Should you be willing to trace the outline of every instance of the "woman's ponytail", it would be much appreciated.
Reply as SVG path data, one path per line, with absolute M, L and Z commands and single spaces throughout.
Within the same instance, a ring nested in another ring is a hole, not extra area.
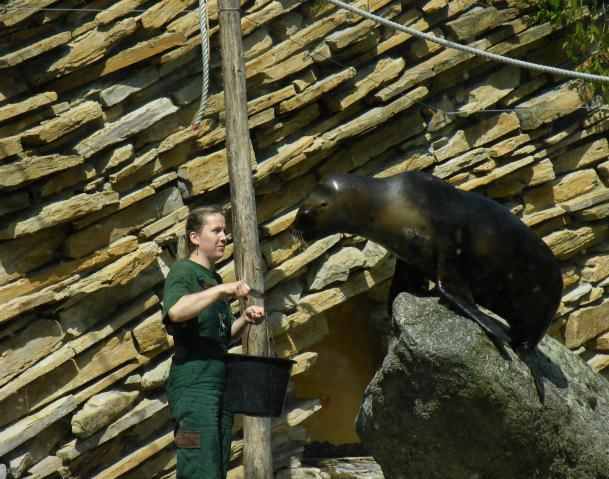
M 191 251 L 188 246 L 189 240 L 187 234 L 181 234 L 178 239 L 177 250 L 177 259 L 185 259 L 189 257 Z

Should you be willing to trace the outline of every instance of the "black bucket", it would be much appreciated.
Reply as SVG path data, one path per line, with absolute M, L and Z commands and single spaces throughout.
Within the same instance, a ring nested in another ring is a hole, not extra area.
M 291 370 L 295 361 L 289 359 L 232 354 L 228 354 L 226 358 L 227 374 L 227 381 L 225 393 L 225 408 L 231 412 L 250 416 L 277 417 L 282 414 Z

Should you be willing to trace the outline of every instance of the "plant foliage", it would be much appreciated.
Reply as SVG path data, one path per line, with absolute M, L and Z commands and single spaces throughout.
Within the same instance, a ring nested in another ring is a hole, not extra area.
M 549 22 L 558 29 L 565 29 L 567 33 L 563 46 L 567 58 L 576 63 L 580 70 L 609 77 L 609 1 L 591 0 L 517 0 L 521 7 L 533 10 L 539 22 Z M 609 84 L 605 83 L 598 85 L 605 99 L 609 98 Z M 487 0 L 487 3 L 492 4 L 494 0 Z

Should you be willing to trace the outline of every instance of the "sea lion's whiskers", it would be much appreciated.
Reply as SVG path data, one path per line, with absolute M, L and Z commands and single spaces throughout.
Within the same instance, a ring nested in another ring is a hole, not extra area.
M 308 248 L 309 245 L 307 241 L 303 238 L 303 233 L 297 230 L 291 229 L 290 228 L 289 232 L 291 239 L 296 246 L 297 246 L 297 250 L 299 253 L 303 251 Z

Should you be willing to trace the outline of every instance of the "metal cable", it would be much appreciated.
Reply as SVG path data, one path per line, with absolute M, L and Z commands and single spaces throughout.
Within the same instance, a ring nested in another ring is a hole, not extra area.
M 394 22 L 376 16 L 370 15 L 366 12 L 334 0 L 327 1 L 347 6 L 346 8 L 373 20 L 378 21 L 398 30 L 413 34 L 413 36 L 422 37 L 441 44 L 447 43 L 449 48 L 456 48 L 477 54 L 495 57 L 500 61 L 505 62 L 509 61 L 518 65 L 522 64 L 535 66 L 542 71 L 559 72 L 559 74 L 597 77 L 594 75 L 569 71 L 530 63 L 512 59 L 453 43 L 436 37 L 432 37 L 425 33 L 410 29 Z M 60 8 L 10 7 L 0 7 L 0 11 L 23 10 L 50 11 L 83 12 L 103 12 L 107 11 L 129 13 L 142 13 L 154 10 L 149 9 L 111 9 L 89 8 Z M 465 113 L 512 112 L 518 110 L 528 110 L 532 108 L 518 108 L 470 110 Z M 554 110 L 590 110 L 596 108 L 589 106 L 571 108 L 557 108 L 535 107 L 535 111 Z M 208 77 L 209 71 L 209 47 L 205 48 L 202 40 L 203 59 L 207 59 L 207 68 L 204 64 L 204 77 Z M 171 13 L 192 12 L 196 9 L 160 9 L 153 12 L 158 13 Z M 420 101 L 414 100 L 434 111 L 438 111 L 448 114 L 462 114 L 462 111 L 445 111 L 440 108 L 435 108 Z M 343 67 L 346 66 L 331 57 L 327 57 L 320 53 L 315 53 Z M 250 20 L 260 26 L 264 25 L 244 15 L 243 19 Z M 207 9 L 202 12 L 206 18 L 204 25 L 208 26 Z M 304 48 L 306 46 L 288 37 L 289 40 Z M 609 81 L 608 77 L 598 77 L 604 82 Z M 206 96 L 201 96 L 201 103 L 206 103 Z M 208 36 L 202 34 L 202 38 L 208 43 Z M 197 113 L 198 123 L 201 119 L 202 113 Z M 409 70 L 414 73 L 420 72 L 422 70 Z M 368 79 L 382 86 L 381 82 Z M 201 85 L 203 91 L 206 85 Z M 390 86 L 385 86 L 390 89 Z
M 596 104 L 590 104 L 586 106 L 576 107 L 545 107 L 539 106 L 531 107 L 502 108 L 498 109 L 478 109 L 462 111 L 447 111 L 439 107 L 435 107 L 395 89 L 390 85 L 386 85 L 382 82 L 368 77 L 361 78 L 376 84 L 404 97 L 413 99 L 412 101 L 432 111 L 449 115 L 455 115 L 479 113 L 509 113 L 519 111 L 567 111 L 584 110 L 588 111 L 600 109 L 607 109 L 609 107 Z M 343 68 L 349 68 L 349 66 L 337 60 L 333 57 L 317 52 L 310 52 L 310 54 L 331 62 Z M 307 48 L 306 44 L 296 41 L 291 36 L 286 39 L 302 48 Z M 247 16 L 242 19 L 252 22 L 261 27 L 266 25 Z M 420 73 L 426 70 L 419 70 L 411 69 L 407 72 L 414 73 Z M 271 27 L 267 26 L 268 30 L 280 34 Z
M 587 73 L 567 70 L 510 58 L 456 43 L 451 41 L 436 37 L 431 35 L 402 25 L 367 12 L 338 0 L 326 0 L 337 6 L 381 24 L 429 41 L 442 45 L 446 47 L 462 51 L 475 55 L 480 56 L 503 63 L 537 71 L 598 82 L 609 83 L 609 77 Z

